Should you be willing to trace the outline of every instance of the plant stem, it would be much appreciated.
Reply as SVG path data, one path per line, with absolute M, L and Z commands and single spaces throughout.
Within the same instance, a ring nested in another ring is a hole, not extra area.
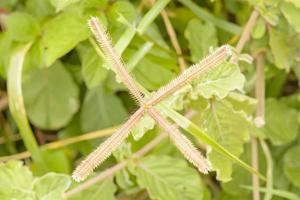
M 259 140 L 266 159 L 267 167 L 266 178 L 267 176 L 266 189 L 264 199 L 265 200 L 270 200 L 272 199 L 273 183 L 273 162 L 271 153 L 269 148 L 267 144 L 264 140 L 261 139 Z
M 253 137 L 251 140 L 251 164 L 254 169 L 258 171 L 259 166 L 258 159 L 258 150 L 257 139 Z M 253 200 L 260 200 L 259 185 L 259 178 L 256 174 L 252 174 L 252 178 L 253 194 Z
M 161 13 L 161 15 L 163 19 L 166 29 L 172 44 L 173 48 L 174 48 L 178 58 L 178 62 L 181 72 L 183 72 L 186 68 L 187 67 L 184 59 L 182 55 L 182 51 L 177 38 L 176 33 L 169 18 L 168 13 L 164 10 L 162 10 Z M 154 0 L 150 0 L 151 4 L 152 4 L 156 1 Z
M 31 46 L 31 43 L 28 44 L 24 45 L 15 50 L 11 57 L 10 64 L 8 72 L 8 82 L 7 80 L 8 87 L 9 107 L 13 117 L 19 129 L 20 133 L 25 145 L 28 150 L 32 155 L 34 161 L 44 170 L 48 169 L 43 160 L 42 155 L 28 121 L 26 113 L 25 108 L 22 91 L 22 75 L 23 63 L 26 55 Z
M 251 14 L 249 20 L 248 20 L 241 36 L 236 46 L 237 53 L 240 54 L 242 51 L 246 43 L 249 39 L 250 37 L 251 31 L 253 28 L 256 22 L 259 15 L 258 11 L 257 11 L 254 9 Z
M 42 146 L 41 147 L 42 150 L 52 149 L 56 149 L 70 145 L 76 143 L 83 141 L 90 140 L 97 138 L 106 136 L 110 135 L 115 131 L 116 131 L 118 127 L 111 127 L 113 128 L 109 128 L 84 134 L 74 137 L 61 140 L 46 144 Z M 25 151 L 25 152 L 20 153 L 9 156 L 6 156 L 0 157 L 0 162 L 4 162 L 9 160 L 18 159 L 24 159 L 29 157 L 32 155 L 29 151 Z

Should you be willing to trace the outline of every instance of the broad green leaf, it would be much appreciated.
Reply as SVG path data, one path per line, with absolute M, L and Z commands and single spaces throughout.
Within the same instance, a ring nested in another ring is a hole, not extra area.
M 251 124 L 246 117 L 244 112 L 240 111 L 235 111 L 230 103 L 225 100 L 220 101 L 212 100 L 210 104 L 203 114 L 203 125 L 207 133 L 215 139 L 218 143 L 224 147 L 229 151 L 236 156 L 240 156 L 243 151 L 243 145 L 249 138 L 249 134 Z M 231 180 L 232 169 L 233 161 L 213 149 L 209 149 L 207 155 L 209 159 L 212 164 L 212 168 L 217 172 L 217 179 L 224 182 Z
M 66 156 L 66 152 L 62 150 L 52 150 L 48 149 L 48 150 L 43 151 L 43 157 L 48 168 L 50 172 L 62 173 L 69 174 L 71 171 L 71 164 L 67 155 Z M 56 162 L 53 162 L 54 161 Z
M 282 145 L 287 143 L 290 142 L 295 139 L 298 133 L 299 124 L 297 119 L 298 115 L 296 110 L 288 107 L 288 106 L 281 102 L 274 99 L 268 99 L 266 102 L 266 125 L 261 129 L 264 133 L 271 141 L 274 145 Z
M 85 46 L 81 45 L 77 48 L 80 54 L 82 67 L 82 75 L 85 82 L 88 87 L 91 88 L 96 86 L 100 84 L 106 77 L 109 71 L 105 68 L 103 66 L 105 62 L 96 52 L 91 46 Z
M 113 179 L 108 179 L 104 181 L 99 183 L 94 184 L 81 192 L 67 199 L 74 200 L 114 200 L 116 199 L 114 195 L 117 189 L 115 185 L 112 180 Z
M 40 30 L 40 28 L 35 18 L 29 14 L 24 12 L 14 12 L 5 20 L 5 24 L 7 28 L 7 30 L 12 40 L 14 40 L 20 42 L 29 42 L 35 39 L 35 37 L 39 34 Z
M 166 156 L 149 156 L 144 158 L 138 163 L 136 171 L 137 178 L 138 184 L 142 187 L 146 188 L 151 198 L 151 199 L 166 200 L 179 200 L 188 199 L 192 200 L 196 199 L 203 200 L 203 195 L 204 187 L 198 174 L 194 169 L 190 168 L 184 160 L 177 158 L 173 158 Z
M 33 189 L 36 193 L 36 197 L 39 199 L 46 200 L 64 200 L 64 192 L 68 189 L 71 184 L 71 180 L 69 176 L 62 174 L 49 173 L 41 177 L 37 178 L 36 178 L 33 184 Z
M 62 11 L 63 10 L 68 6 L 74 3 L 76 3 L 80 1 L 81 0 L 50 0 L 51 4 L 56 8 L 56 12 Z
M 86 132 L 92 131 L 109 127 L 122 123 L 127 117 L 127 113 L 121 102 L 119 98 L 113 94 L 105 91 L 102 86 L 96 87 L 87 91 L 82 108 L 81 119 L 82 129 Z
M 88 38 L 90 34 L 87 24 L 87 17 L 83 16 L 81 9 L 78 7 L 71 7 L 71 8 L 53 18 L 45 24 L 43 28 L 43 32 L 42 43 L 45 50 L 45 62 L 46 66 L 52 65 L 57 59 L 61 57 L 67 53 L 76 46 L 79 42 L 84 40 Z
M 289 70 L 293 61 L 292 57 L 293 53 L 293 50 L 289 45 L 286 40 L 287 36 L 288 37 L 287 33 L 282 31 L 283 30 L 279 30 L 272 28 L 270 31 L 270 35 L 269 44 L 271 48 L 272 53 L 274 57 L 274 62 L 277 68 L 278 67 L 280 69 L 285 69 L 286 71 L 290 71 Z
M 249 116 L 255 113 L 257 104 L 257 99 L 247 96 L 243 94 L 240 94 L 236 92 L 230 92 L 227 97 L 227 99 L 232 105 L 235 111 L 236 109 L 237 111 L 241 110 L 248 114 Z
M 153 90 L 157 89 L 163 85 L 168 83 L 171 79 L 175 78 L 175 74 L 172 70 L 177 68 L 176 61 L 173 56 L 171 56 L 167 53 L 163 51 L 158 48 L 153 47 L 149 53 L 141 60 L 133 70 L 133 74 L 136 78 L 136 79 L 139 83 L 143 83 L 143 86 L 147 88 L 148 89 Z
M 29 74 L 29 78 L 25 81 L 23 86 L 24 90 L 24 95 L 25 103 L 28 113 L 28 115 L 32 123 L 40 128 L 54 130 L 62 127 L 66 125 L 77 111 L 79 107 L 78 97 L 79 93 L 78 87 L 73 81 L 71 76 L 61 63 L 57 62 L 52 67 L 36 70 Z
M 207 55 L 208 55 L 210 48 L 214 48 L 218 46 L 218 41 L 216 29 L 214 25 L 210 22 L 201 22 L 200 20 L 196 19 L 192 19 L 188 24 L 186 29 L 185 32 L 185 36 L 188 40 L 189 48 L 191 52 L 191 60 L 195 63 L 199 62 L 202 59 Z
M 71 183 L 70 177 L 66 175 L 61 174 L 49 173 L 41 177 L 33 177 L 31 173 L 27 167 L 23 166 L 23 163 L 19 161 L 10 161 L 4 164 L 0 164 L 0 179 L 1 177 L 0 186 L 0 198 L 4 200 L 10 200 L 14 199 L 19 200 L 31 200 L 36 199 L 51 200 L 55 199 L 58 200 L 64 200 L 64 193 Z
M 284 172 L 286 176 L 293 184 L 299 188 L 300 188 L 300 162 L 299 157 L 300 151 L 300 147 L 299 145 L 297 146 L 291 147 L 286 153 L 284 156 Z
M 300 7 L 298 8 L 294 5 L 291 3 L 289 3 L 283 2 L 281 6 L 281 10 L 287 20 L 292 27 L 299 33 L 300 31 Z
M 204 97 L 208 99 L 214 97 L 220 98 L 221 99 L 227 96 L 229 92 L 233 91 L 234 90 L 238 90 L 242 91 L 245 82 L 245 78 L 244 76 L 240 71 L 238 66 L 227 62 L 222 64 L 215 69 L 206 74 L 196 81 L 196 86 L 195 84 L 193 93 L 198 93 Z
M 31 190 L 32 185 L 33 177 L 31 173 L 28 168 L 24 167 L 22 162 L 18 161 L 9 161 L 9 162 L 0 164 L 0 198 L 4 200 L 19 199 L 29 200 L 34 198 L 34 194 Z
M 25 7 L 26 7 L 26 11 L 37 18 L 37 19 L 42 20 L 43 20 L 50 15 L 54 15 L 55 14 L 55 10 L 51 4 L 49 0 L 39 1 L 41 0 L 26 0 Z

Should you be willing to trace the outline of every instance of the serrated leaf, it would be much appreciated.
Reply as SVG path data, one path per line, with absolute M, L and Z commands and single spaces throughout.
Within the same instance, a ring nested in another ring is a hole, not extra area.
M 34 194 L 31 190 L 32 185 L 33 177 L 29 169 L 23 166 L 22 162 L 18 161 L 9 161 L 9 162 L 0 164 L 0 195 L 1 199 L 6 200 L 10 200 L 15 198 L 20 199 L 30 200 L 30 199 L 34 198 Z
M 79 91 L 71 76 L 61 63 L 58 62 L 49 68 L 47 68 L 36 70 L 30 73 L 28 79 L 27 78 L 23 85 L 25 103 L 29 118 L 33 124 L 40 128 L 54 130 L 62 127 L 66 125 L 77 111 L 79 107 L 79 101 L 78 99 Z
M 151 198 L 151 199 L 166 200 L 192 200 L 196 199 L 203 200 L 203 187 L 204 187 L 198 174 L 193 168 L 190 168 L 184 160 L 177 158 L 173 158 L 166 156 L 149 156 L 144 158 L 138 163 L 136 171 L 137 179 L 139 185 L 147 189 Z
M 46 66 L 52 65 L 57 59 L 61 57 L 67 53 L 76 46 L 79 42 L 84 40 L 88 38 L 90 34 L 87 24 L 87 17 L 83 16 L 81 9 L 78 7 L 73 7 L 69 9 L 53 18 L 46 23 L 43 28 L 43 32 L 42 43 L 45 50 L 45 62 Z
M 197 93 L 206 98 L 207 99 L 209 99 L 213 97 L 216 97 L 221 99 L 226 97 L 230 91 L 237 90 L 243 91 L 242 90 L 245 82 L 245 78 L 244 76 L 240 71 L 238 66 L 234 64 L 226 62 L 222 64 L 212 71 L 211 71 L 203 76 L 199 79 L 194 87 L 194 89 L 193 93 L 197 94 Z
M 246 117 L 244 112 L 239 111 L 235 111 L 232 106 L 229 102 L 225 100 L 219 101 L 213 100 L 203 114 L 203 118 L 204 120 L 203 125 L 207 133 L 215 139 L 218 143 L 224 147 L 230 152 L 236 156 L 240 156 L 243 151 L 243 144 L 249 139 L 250 123 Z M 217 171 L 217 179 L 225 182 L 231 180 L 232 168 L 233 162 L 228 158 L 214 150 L 210 149 L 207 153 L 208 158 L 212 165 L 213 170 Z
M 271 141 L 274 145 L 282 145 L 287 143 L 290 142 L 295 139 L 298 133 L 299 124 L 297 119 L 298 115 L 296 110 L 288 107 L 288 106 L 281 102 L 274 99 L 268 99 L 266 102 L 266 124 L 262 130 L 264 133 Z
M 293 55 L 293 50 L 289 45 L 286 40 L 287 36 L 288 37 L 287 33 L 282 31 L 283 30 L 279 30 L 272 28 L 270 31 L 270 35 L 269 44 L 271 48 L 272 53 L 274 57 L 274 62 L 277 68 L 278 67 L 280 69 L 285 69 L 286 71 L 290 71 L 289 70 L 293 61 L 292 57 Z
M 40 30 L 40 28 L 35 18 L 29 14 L 24 12 L 15 12 L 8 16 L 8 17 L 5 21 L 5 25 L 7 26 L 7 30 L 12 40 L 14 40 L 20 42 L 29 42 L 33 40 L 39 34 Z
M 80 45 L 78 48 L 79 53 L 81 58 L 82 68 L 82 75 L 85 82 L 88 87 L 91 88 L 96 86 L 100 84 L 106 77 L 108 73 L 108 71 L 104 66 L 105 62 L 96 52 L 90 45 Z
M 300 162 L 299 158 L 300 152 L 300 146 L 293 146 L 288 150 L 284 156 L 284 172 L 286 176 L 293 184 L 299 188 L 300 188 Z
M 113 94 L 108 92 L 105 92 L 103 87 L 99 86 L 89 90 L 86 94 L 83 105 L 81 115 L 81 119 L 82 129 L 86 132 L 92 131 L 109 127 L 122 123 L 127 117 L 127 113 L 121 102 L 119 98 Z
M 283 14 L 291 26 L 299 33 L 300 31 L 300 8 L 297 8 L 294 4 L 290 3 L 283 2 L 281 5 L 281 10 Z
M 59 200 L 64 200 L 64 192 L 68 189 L 71 184 L 71 179 L 69 176 L 62 174 L 49 173 L 45 175 L 36 179 L 33 184 L 33 189 L 36 193 L 36 195 L 38 199 L 49 200 L 54 200 L 52 199 Z
M 216 33 L 216 29 L 214 25 L 213 24 L 209 22 L 205 22 L 205 23 L 197 19 L 192 19 L 188 24 L 186 29 L 185 32 L 185 36 L 187 39 L 189 43 L 189 48 L 191 52 L 191 58 L 194 63 L 198 62 L 206 56 L 209 52 L 210 47 L 217 47 L 218 41 Z
M 139 121 L 139 122 L 135 124 L 131 131 L 132 135 L 136 141 L 143 137 L 144 134 L 149 130 L 153 129 L 155 125 L 155 121 L 147 114 L 145 114 Z
M 94 184 L 76 195 L 69 198 L 67 199 L 74 200 L 103 200 L 115 200 L 114 193 L 115 193 L 117 189 L 115 185 L 112 180 L 113 179 L 108 179 L 104 181 L 99 183 Z

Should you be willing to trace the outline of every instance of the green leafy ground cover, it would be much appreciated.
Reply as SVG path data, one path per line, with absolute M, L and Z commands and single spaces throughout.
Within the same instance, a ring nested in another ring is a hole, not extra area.
M 0 199 L 104 199 L 155 199 L 166 200 L 253 199 L 253 191 L 260 191 L 260 199 L 300 199 L 299 121 L 300 97 L 299 89 L 300 69 L 300 4 L 298 0 L 226 0 L 222 1 L 162 0 L 151 1 L 143 0 L 42 0 L 6 0 L 0 2 L 0 96 L 0 123 L 1 129 L 0 156 Z M 75 183 L 70 174 L 81 160 L 97 146 L 136 110 L 137 106 L 124 86 L 111 70 L 86 23 L 90 16 L 96 16 L 106 26 L 117 52 L 121 55 L 128 69 L 147 95 L 164 85 L 181 73 L 182 67 L 179 58 L 184 59 L 185 67 L 198 62 L 219 46 L 223 44 L 237 45 L 244 38 L 240 35 L 249 34 L 249 40 L 243 48 L 237 65 L 227 62 L 223 63 L 214 70 L 204 74 L 156 106 L 168 119 L 178 125 L 184 133 L 208 158 L 213 170 L 207 175 L 200 174 L 192 165 L 188 163 L 169 139 L 164 137 L 146 153 L 136 153 L 158 136 L 162 131 L 148 115 L 144 116 L 132 130 L 131 135 L 105 163 L 99 167 L 86 182 Z M 257 128 L 254 121 L 261 99 L 256 99 L 255 90 L 264 90 L 256 71 L 261 62 L 264 66 L 265 100 L 265 126 Z M 252 186 L 253 168 L 248 167 L 253 163 L 253 137 L 258 143 L 256 160 L 259 164 L 258 171 L 266 180 L 261 179 L 259 189 Z M 164 21 L 163 12 L 167 14 L 178 40 L 182 55 L 174 48 Z M 255 9 L 258 15 L 250 31 L 246 26 Z M 192 111 L 192 117 L 184 117 Z

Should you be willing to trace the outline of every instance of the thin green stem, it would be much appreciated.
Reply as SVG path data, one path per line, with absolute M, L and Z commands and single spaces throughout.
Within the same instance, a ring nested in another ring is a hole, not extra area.
M 264 140 L 261 139 L 259 140 L 262 147 L 262 149 L 266 159 L 267 168 L 266 177 L 267 177 L 266 188 L 264 199 L 265 200 L 270 200 L 272 199 L 273 183 L 273 162 L 271 153 L 269 148 L 267 144 Z
M 31 43 L 24 45 L 14 51 L 11 57 L 8 73 L 8 82 L 7 80 L 8 87 L 8 91 L 9 107 L 13 117 L 19 129 L 22 138 L 26 147 L 32 155 L 34 161 L 40 166 L 47 167 L 43 163 L 42 155 L 28 121 L 24 104 L 23 96 L 22 91 L 22 72 L 24 60 L 27 53 L 31 46 Z

